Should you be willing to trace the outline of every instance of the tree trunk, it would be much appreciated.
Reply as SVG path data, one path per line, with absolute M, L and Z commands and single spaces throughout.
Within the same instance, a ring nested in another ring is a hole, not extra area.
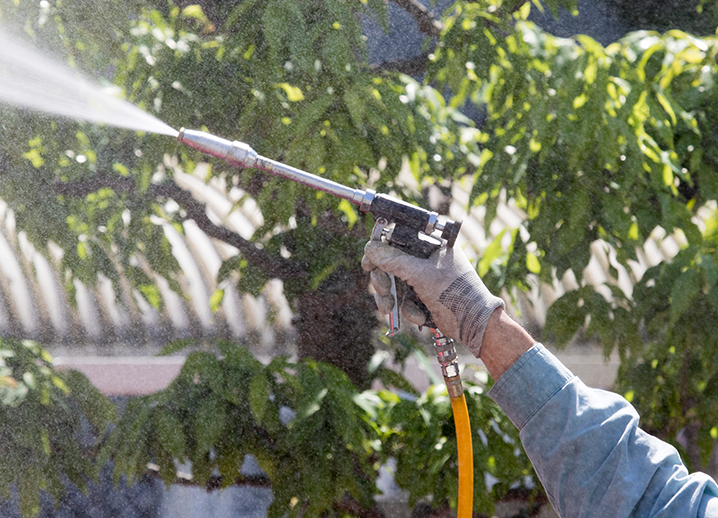
M 377 326 L 376 309 L 373 298 L 368 291 L 368 275 L 358 267 L 350 271 L 340 269 L 321 284 L 318 290 L 300 295 L 297 303 L 296 314 L 294 322 L 297 330 L 297 345 L 299 357 L 304 359 L 308 357 L 335 365 L 347 373 L 351 380 L 361 389 L 367 388 L 369 381 L 368 364 L 374 352 L 373 337 Z

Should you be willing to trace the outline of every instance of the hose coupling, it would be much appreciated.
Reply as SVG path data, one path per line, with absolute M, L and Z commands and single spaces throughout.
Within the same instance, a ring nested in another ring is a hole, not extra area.
M 463 388 L 461 380 L 459 376 L 454 377 L 450 378 L 445 377 L 445 383 L 447 387 L 448 394 L 450 398 L 460 398 L 463 394 Z
M 435 351 L 450 397 L 460 397 L 463 392 L 463 387 L 461 381 L 457 355 L 454 339 L 444 336 L 438 329 L 432 329 L 433 340 Z

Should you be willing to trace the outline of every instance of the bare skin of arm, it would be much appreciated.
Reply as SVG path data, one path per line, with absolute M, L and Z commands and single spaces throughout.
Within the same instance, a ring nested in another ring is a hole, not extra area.
M 536 341 L 500 307 L 494 311 L 489 319 L 483 340 L 480 357 L 493 379 L 498 380 L 523 354 L 534 346 Z

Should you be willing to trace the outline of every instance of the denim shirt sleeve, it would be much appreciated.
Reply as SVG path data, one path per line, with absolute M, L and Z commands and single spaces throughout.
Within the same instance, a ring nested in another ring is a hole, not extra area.
M 639 417 L 633 407 L 623 398 L 613 393 L 587 387 L 541 345 L 537 344 L 520 358 L 497 382 L 489 394 L 519 429 L 522 442 L 554 509 L 561 518 L 620 517 L 718 517 L 718 487 L 710 477 L 702 473 L 689 474 L 675 448 L 644 432 L 638 426 Z

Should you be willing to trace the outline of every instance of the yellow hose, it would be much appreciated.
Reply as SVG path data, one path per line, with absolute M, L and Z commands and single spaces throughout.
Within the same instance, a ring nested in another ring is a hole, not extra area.
M 457 518 L 472 518 L 473 510 L 473 455 L 471 431 L 466 400 L 463 393 L 458 397 L 450 397 L 455 424 L 457 440 L 459 481 Z
M 471 430 L 466 400 L 463 391 L 454 340 L 444 335 L 436 327 L 430 327 L 436 353 L 451 402 L 455 425 L 457 441 L 458 459 L 458 477 L 459 481 L 457 518 L 472 518 L 473 512 L 473 452 Z

